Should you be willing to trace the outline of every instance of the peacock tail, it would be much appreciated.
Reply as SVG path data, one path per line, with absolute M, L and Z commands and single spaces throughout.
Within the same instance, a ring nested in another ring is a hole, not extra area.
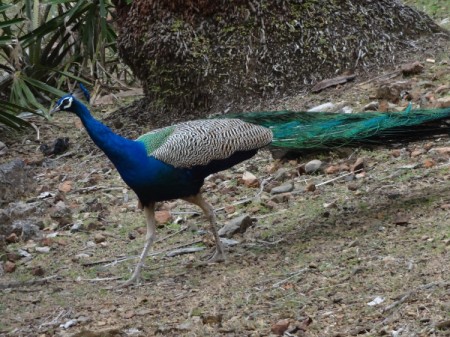
M 345 146 L 354 146 L 373 145 L 425 139 L 435 135 L 450 133 L 450 125 L 445 120 L 450 118 L 450 108 L 443 109 L 413 110 L 409 108 L 402 112 L 385 113 L 379 112 L 370 112 L 346 114 L 323 112 L 296 112 L 292 111 L 256 112 L 232 115 L 233 118 L 238 118 L 247 122 L 263 126 L 270 129 L 273 133 L 273 146 L 299 150 L 311 150 L 330 149 Z M 228 118 L 227 115 L 220 118 Z
M 229 158 L 235 153 L 255 150 L 263 147 L 269 144 L 272 140 L 272 132 L 268 129 L 262 126 L 248 123 L 239 119 L 212 119 L 210 120 L 198 120 L 186 122 L 153 131 L 139 137 L 137 141 L 144 144 L 148 154 L 167 164 L 171 165 L 178 168 L 190 168 L 196 166 L 204 166 L 215 160 L 223 160 Z

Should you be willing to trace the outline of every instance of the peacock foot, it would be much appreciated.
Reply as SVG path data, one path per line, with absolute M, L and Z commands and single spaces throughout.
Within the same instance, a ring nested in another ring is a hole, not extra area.
M 197 265 L 198 266 L 203 266 L 208 264 L 217 263 L 223 262 L 226 261 L 226 257 L 222 247 L 219 249 L 216 248 L 212 256 L 207 259 L 208 260 L 198 262 Z

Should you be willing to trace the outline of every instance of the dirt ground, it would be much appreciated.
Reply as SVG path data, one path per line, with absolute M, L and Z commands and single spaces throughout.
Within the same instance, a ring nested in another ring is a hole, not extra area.
M 16 271 L 0 275 L 0 336 L 277 336 L 382 336 L 450 336 L 450 139 L 446 137 L 373 150 L 353 149 L 304 156 L 294 160 L 273 160 L 269 152 L 263 151 L 249 161 L 208 178 L 204 188 L 205 195 L 216 209 L 220 225 L 243 214 L 249 214 L 255 221 L 246 232 L 232 237 L 239 243 L 228 248 L 228 262 L 201 267 L 193 267 L 211 248 L 211 241 L 203 232 L 207 222 L 195 209 L 180 201 L 163 203 L 159 208 L 161 217 L 169 214 L 168 223 L 159 227 L 157 242 L 143 272 L 144 284 L 128 289 L 110 289 L 130 275 L 144 242 L 144 215 L 136 208 L 137 200 L 102 153 L 94 147 L 76 117 L 60 113 L 51 122 L 35 121 L 40 131 L 40 141 L 33 133 L 5 141 L 9 149 L 2 161 L 21 158 L 28 162 L 38 186 L 24 201 L 38 201 L 49 209 L 42 216 L 43 238 L 8 244 L 7 252 L 27 251 L 31 257 L 14 260 Z M 387 102 L 372 97 L 381 83 L 409 82 L 415 108 L 420 104 L 431 107 L 450 98 L 450 61 L 448 52 L 432 52 L 411 58 L 425 66 L 422 74 L 406 77 L 391 70 L 314 95 L 300 95 L 281 102 L 273 108 L 303 109 L 330 101 L 351 107 L 356 112 L 373 100 L 386 107 Z M 66 154 L 44 158 L 38 146 L 62 136 L 69 137 L 70 147 Z M 59 201 L 66 205 L 72 218 L 69 224 L 61 226 L 49 213 Z M 299 174 L 299 167 L 313 159 L 321 159 L 329 173 Z M 203 252 L 167 257 L 167 253 L 183 245 L 207 248 Z M 294 190 L 280 195 L 271 195 L 269 188 L 289 182 L 294 183 Z M 259 185 L 247 186 L 241 178 L 246 170 L 257 177 Z M 364 169 L 355 175 L 348 170 L 360 158 L 364 160 Z M 404 108 L 408 102 L 401 101 L 387 106 L 391 110 Z M 99 119 L 113 107 L 104 107 L 94 110 Z M 38 198 L 44 191 L 52 193 L 45 201 Z M 308 193 L 307 186 L 315 183 L 316 190 Z M 74 223 L 80 225 L 80 231 L 70 231 Z M 47 278 L 46 283 L 27 282 Z

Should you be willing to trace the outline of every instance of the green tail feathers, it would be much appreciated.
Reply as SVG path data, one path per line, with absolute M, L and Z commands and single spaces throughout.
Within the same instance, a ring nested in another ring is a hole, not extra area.
M 363 146 L 410 141 L 429 138 L 437 135 L 450 134 L 450 108 L 422 110 L 411 110 L 409 106 L 405 111 L 388 113 L 374 112 L 367 112 L 347 114 L 343 113 L 309 112 L 278 111 L 272 112 L 256 112 L 222 116 L 226 118 L 238 118 L 247 122 L 264 126 L 272 130 L 274 137 L 272 144 L 274 146 L 300 150 L 317 149 L 328 149 L 346 146 Z

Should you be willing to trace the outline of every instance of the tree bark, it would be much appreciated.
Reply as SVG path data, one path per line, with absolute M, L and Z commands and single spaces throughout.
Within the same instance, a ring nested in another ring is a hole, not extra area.
M 201 116 L 215 112 L 240 111 L 251 106 L 258 108 L 260 101 L 294 94 L 311 86 L 323 79 L 392 62 L 397 51 L 409 48 L 412 40 L 443 30 L 424 14 L 393 0 L 297 0 L 209 0 L 135 0 L 128 6 L 121 0 L 116 0 L 118 11 L 119 36 L 118 43 L 120 55 L 142 82 L 146 97 L 144 106 L 154 113 L 163 113 L 176 119 Z

